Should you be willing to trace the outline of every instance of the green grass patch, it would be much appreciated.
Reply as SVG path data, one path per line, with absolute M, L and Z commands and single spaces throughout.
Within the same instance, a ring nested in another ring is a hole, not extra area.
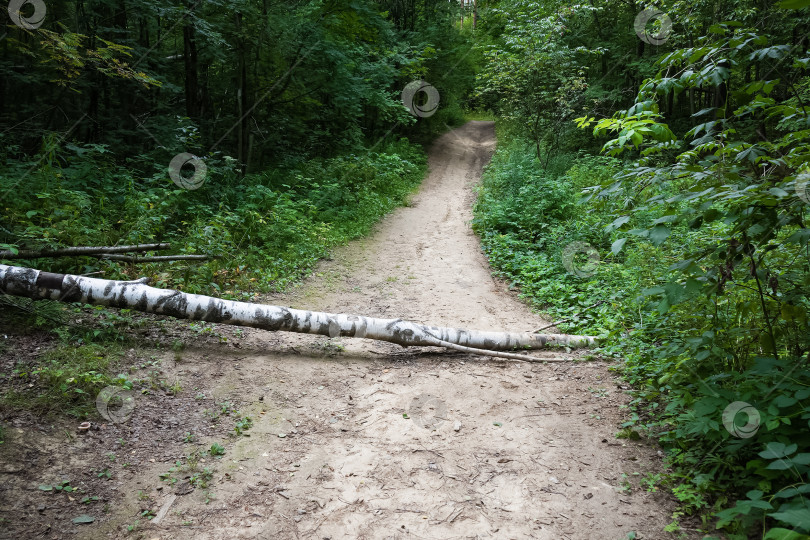
M 96 395 L 105 387 L 117 383 L 109 374 L 116 366 L 123 351 L 112 343 L 102 344 L 90 344 L 79 346 L 64 344 L 46 352 L 32 365 L 19 364 L 13 369 L 11 387 L 0 399 L 0 406 L 16 409 L 30 410 L 41 415 L 60 413 L 82 419 L 94 414 Z
M 0 242 L 22 248 L 169 242 L 177 254 L 206 254 L 213 259 L 204 263 L 182 261 L 133 265 L 90 258 L 19 260 L 11 263 L 59 272 L 80 273 L 103 272 L 106 278 L 152 277 L 155 285 L 233 298 L 248 298 L 256 293 L 281 289 L 302 277 L 335 246 L 366 234 L 381 217 L 405 202 L 420 183 L 426 170 L 426 154 L 421 147 L 404 139 L 388 142 L 370 151 L 359 148 L 356 153 L 289 163 L 242 177 L 232 158 L 207 159 L 207 177 L 202 187 L 191 191 L 178 188 L 169 178 L 164 165 L 133 158 L 127 168 L 120 166 L 105 148 L 95 145 L 54 150 L 61 158 L 30 173 L 26 190 L 8 190 L 29 165 L 9 160 L 0 170 L 0 190 L 13 194 L 4 201 L 5 232 L 0 237 Z

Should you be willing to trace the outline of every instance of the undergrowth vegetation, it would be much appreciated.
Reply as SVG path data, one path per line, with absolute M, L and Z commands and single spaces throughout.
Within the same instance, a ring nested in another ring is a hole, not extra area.
M 545 169 L 531 144 L 506 123 L 499 126 L 499 149 L 484 174 L 475 211 L 474 227 L 496 272 L 520 289 L 522 296 L 555 320 L 572 319 L 558 326 L 562 332 L 600 334 L 607 339 L 602 355 L 625 359 L 619 371 L 635 386 L 629 421 L 623 427 L 659 440 L 666 450 L 670 472 L 658 480 L 682 502 L 670 529 L 677 530 L 680 517 L 688 513 L 702 515 L 706 529 L 723 528 L 733 537 L 742 538 L 753 528 L 771 527 L 768 538 L 795 538 L 773 523 L 802 528 L 808 493 L 807 477 L 810 460 L 809 426 L 810 371 L 800 354 L 807 355 L 807 299 L 799 292 L 768 296 L 772 324 L 783 343 L 778 358 L 763 349 L 763 322 L 757 318 L 761 298 L 749 265 L 736 268 L 721 296 L 700 295 L 698 283 L 677 284 L 677 263 L 687 251 L 717 244 L 717 236 L 733 228 L 720 220 L 698 230 L 685 224 L 673 226 L 666 244 L 644 236 L 627 241 L 616 254 L 615 243 L 628 235 L 615 224 L 627 201 L 621 197 L 591 198 L 586 188 L 612 182 L 627 166 L 616 158 L 584 154 L 558 154 Z M 788 245 L 772 264 L 784 264 L 804 284 L 810 275 L 806 260 L 797 265 L 804 252 Z M 625 229 L 641 231 L 654 226 L 658 215 L 652 210 L 636 212 L 623 223 Z M 729 421 L 723 411 L 736 401 L 751 405 L 755 410 L 743 410 Z M 661 198 L 669 198 L 687 189 L 681 181 L 663 186 Z M 745 437 L 752 428 L 749 415 L 757 415 L 755 436 Z M 575 253 L 565 254 L 568 246 L 583 246 Z
M 87 344 L 79 348 L 71 345 L 57 347 L 48 351 L 39 358 L 36 364 L 19 364 L 10 374 L 18 385 L 7 390 L 0 400 L 0 407 L 8 407 L 20 409 L 29 409 L 43 415 L 59 413 L 79 418 L 84 418 L 93 411 L 96 397 L 103 388 L 114 384 L 114 378 L 107 374 L 121 352 L 108 344 Z
M 619 369 L 634 388 L 632 409 L 621 435 L 644 434 L 662 443 L 670 470 L 659 479 L 682 503 L 668 530 L 677 531 L 687 514 L 703 519 L 701 530 L 736 540 L 755 538 L 790 540 L 810 538 L 810 320 L 810 232 L 808 228 L 810 143 L 808 29 L 810 2 L 799 0 L 768 4 L 661 1 L 649 6 L 598 1 L 587 4 L 555 0 L 501 0 L 484 20 L 488 38 L 481 49 L 488 62 L 479 73 L 475 99 L 501 116 L 498 151 L 484 177 L 474 223 L 495 268 L 522 290 L 522 294 L 560 323 L 560 330 L 605 335 L 603 354 L 623 359 Z
M 148 176 L 118 165 L 104 146 L 90 145 L 49 148 L 44 165 L 29 173 L 30 163 L 10 160 L 0 170 L 0 189 L 8 195 L 22 176 L 27 187 L 3 201 L 5 233 L 19 245 L 36 245 L 42 248 L 77 245 L 113 245 L 164 242 L 172 244 L 176 253 L 209 255 L 210 262 L 182 261 L 133 265 L 126 263 L 90 259 L 15 261 L 18 265 L 50 270 L 89 273 L 103 271 L 108 278 L 152 277 L 157 286 L 229 296 L 249 297 L 257 291 L 278 290 L 305 273 L 334 246 L 366 233 L 379 218 L 405 201 L 424 175 L 426 161 L 423 149 L 401 138 L 370 152 L 362 151 L 331 158 L 318 158 L 241 177 L 232 158 L 208 164 L 208 179 L 202 187 L 193 191 L 180 189 L 172 183 L 164 169 L 149 162 L 139 164 L 156 168 Z

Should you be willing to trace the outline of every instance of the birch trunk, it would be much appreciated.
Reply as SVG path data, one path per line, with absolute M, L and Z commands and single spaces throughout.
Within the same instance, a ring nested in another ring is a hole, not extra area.
M 114 281 L 67 274 L 56 274 L 33 269 L 0 264 L 0 291 L 10 295 L 30 298 L 83 303 L 130 309 L 178 318 L 257 328 L 272 331 L 285 331 L 314 334 L 332 337 L 344 336 L 386 341 L 405 346 L 458 346 L 487 351 L 504 351 L 516 349 L 536 349 L 551 346 L 561 346 L 575 348 L 596 345 L 596 337 L 560 334 L 540 334 L 481 331 L 429 326 L 398 319 L 385 319 L 343 314 L 333 314 L 236 301 L 151 287 L 140 281 Z

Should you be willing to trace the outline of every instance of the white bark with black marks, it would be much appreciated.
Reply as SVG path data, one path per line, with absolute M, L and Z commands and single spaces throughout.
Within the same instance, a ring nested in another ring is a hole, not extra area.
M 0 291 L 10 295 L 31 298 L 83 303 L 130 309 L 184 319 L 251 327 L 273 331 L 284 331 L 315 334 L 332 337 L 344 336 L 386 341 L 405 346 L 445 346 L 454 345 L 486 351 L 505 351 L 519 349 L 537 349 L 549 346 L 560 346 L 576 348 L 596 345 L 596 338 L 590 336 L 496 332 L 427 326 L 399 319 L 388 319 L 300 310 L 276 306 L 226 300 L 213 297 L 151 287 L 140 281 L 114 281 L 67 274 L 56 274 L 28 268 L 0 265 Z

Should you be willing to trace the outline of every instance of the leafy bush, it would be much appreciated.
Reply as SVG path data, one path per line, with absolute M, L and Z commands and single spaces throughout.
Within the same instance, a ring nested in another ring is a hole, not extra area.
M 212 156 L 208 161 L 208 176 L 204 185 L 196 191 L 178 190 L 161 167 L 150 176 L 138 176 L 134 170 L 113 165 L 106 148 L 98 145 L 74 146 L 52 149 L 53 160 L 32 171 L 26 180 L 27 189 L 12 191 L 26 164 L 10 160 L 0 171 L 0 186 L 7 195 L 0 242 L 20 248 L 126 244 L 162 241 L 171 243 L 176 252 L 183 254 L 205 254 L 214 258 L 204 265 L 185 261 L 137 265 L 88 258 L 13 262 L 53 271 L 84 273 L 102 270 L 110 278 L 131 278 L 141 274 L 152 277 L 159 286 L 173 286 L 189 292 L 207 292 L 229 296 L 237 286 L 244 297 L 256 292 L 280 288 L 304 274 L 334 246 L 366 233 L 380 217 L 403 203 L 423 178 L 426 161 L 422 149 L 404 139 L 385 144 L 380 151 L 350 154 L 327 159 L 314 159 L 284 168 L 269 169 L 240 179 L 231 159 Z
M 671 211 L 662 218 L 656 207 L 639 205 L 633 186 L 615 183 L 630 168 L 613 158 L 569 154 L 558 159 L 569 164 L 564 175 L 543 168 L 530 145 L 500 124 L 498 150 L 483 177 L 473 224 L 496 271 L 520 288 L 521 294 L 556 320 L 586 310 L 560 328 L 567 332 L 607 334 L 607 344 L 600 353 L 624 357 L 620 370 L 635 387 L 630 418 L 623 426 L 660 439 L 672 470 L 661 478 L 683 505 L 674 517 L 696 512 L 704 516 L 706 529 L 723 528 L 730 538 L 745 538 L 755 528 L 771 539 L 805 538 L 810 529 L 807 479 L 810 468 L 810 407 L 810 372 L 807 361 L 807 295 L 794 287 L 810 279 L 805 253 L 786 241 L 792 231 L 777 234 L 758 262 L 788 283 L 761 296 L 757 281 L 770 282 L 739 259 L 749 256 L 743 251 L 726 271 L 726 288 L 707 292 L 699 276 L 680 277 L 682 255 L 702 250 L 717 253 L 722 266 L 729 252 L 719 239 L 731 234 L 735 224 L 705 209 L 702 228 L 665 217 L 693 208 L 690 198 L 677 197 L 688 190 L 687 178 L 660 184 L 656 200 L 669 201 Z M 581 278 L 565 269 L 562 256 L 564 246 L 575 241 L 589 243 L 601 257 Z M 614 191 L 604 197 L 580 196 L 579 191 L 595 184 Z M 782 345 L 775 356 L 762 309 L 764 301 L 775 337 Z M 731 416 L 735 402 L 750 406 Z M 666 235 L 656 236 L 660 224 L 666 223 Z M 729 212 L 730 205 L 718 204 L 717 212 Z

